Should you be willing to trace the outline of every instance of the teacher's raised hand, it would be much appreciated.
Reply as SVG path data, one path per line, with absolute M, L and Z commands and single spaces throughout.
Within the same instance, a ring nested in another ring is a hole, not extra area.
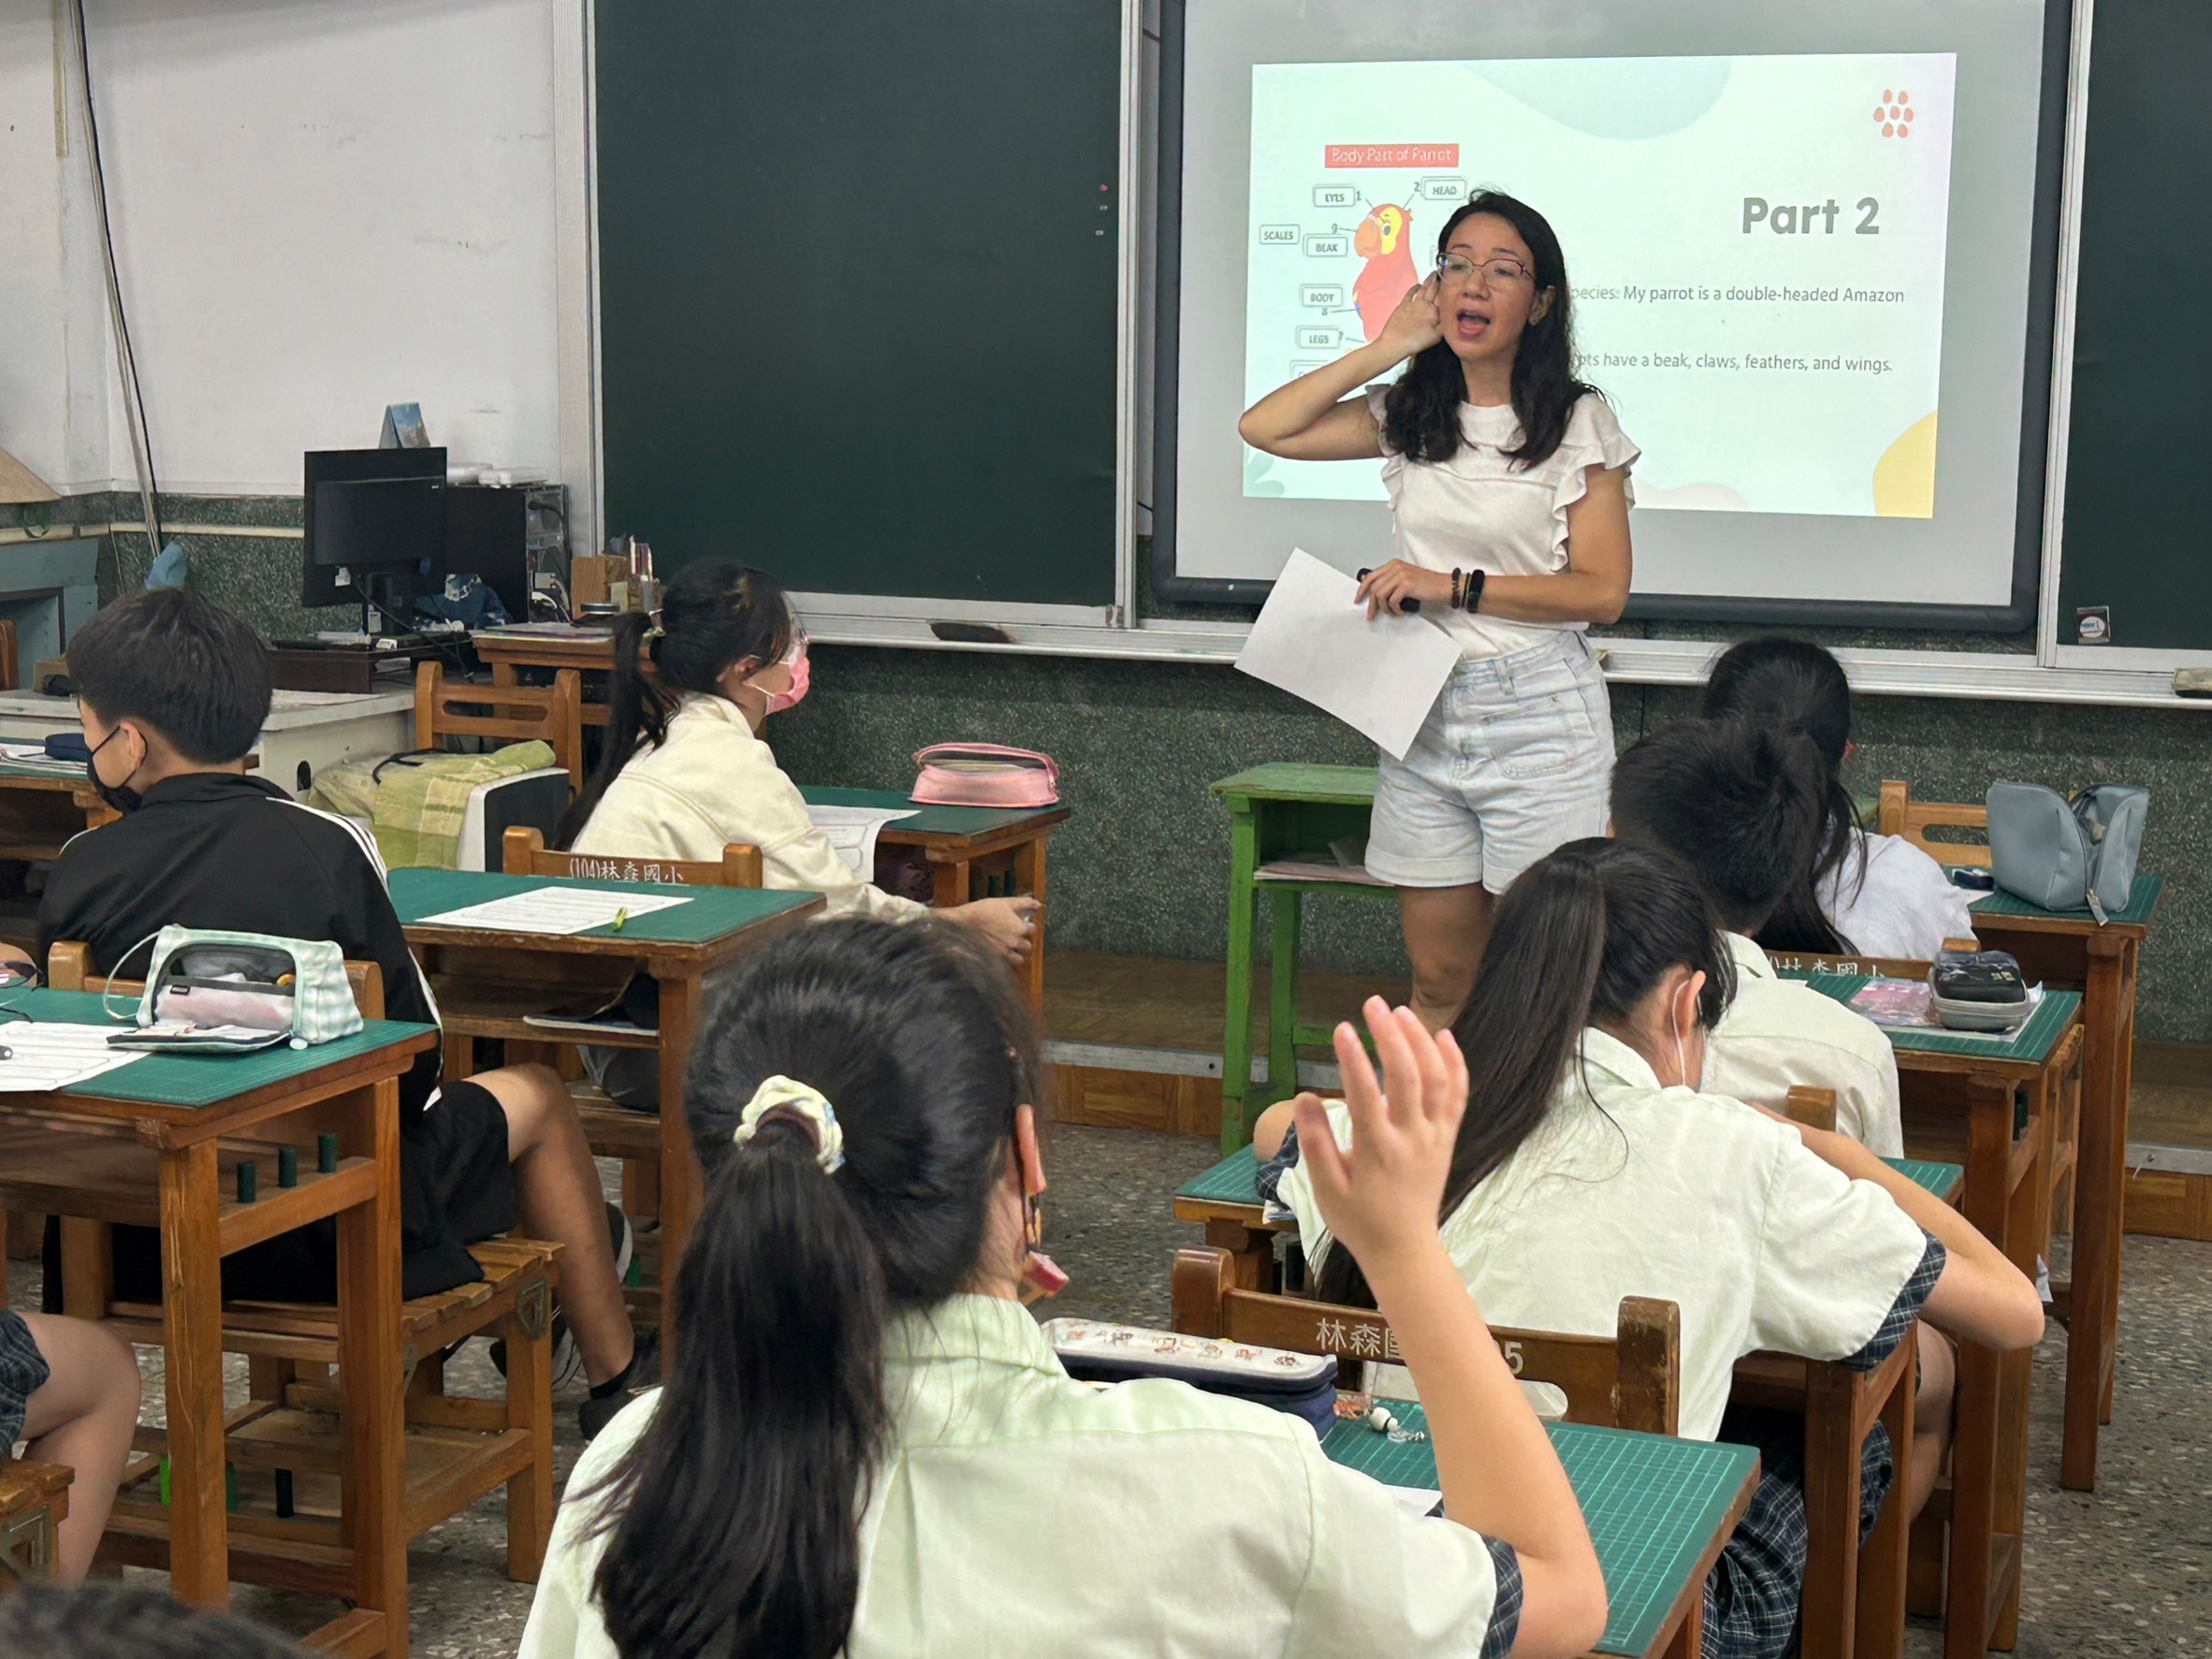
M 1433 275 L 1408 290 L 1376 339 L 1375 345 L 1391 353 L 1393 362 L 1407 358 L 1438 342 L 1443 338 L 1439 308 L 1440 277 Z

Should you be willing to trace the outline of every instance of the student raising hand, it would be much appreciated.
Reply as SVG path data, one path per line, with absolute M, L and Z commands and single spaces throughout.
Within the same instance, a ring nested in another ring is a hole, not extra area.
M 1607 1614 L 1606 1586 L 1577 1501 L 1547 1433 L 1526 1401 L 1440 1239 L 1437 1219 L 1469 1084 L 1465 1061 L 1449 1032 L 1431 1035 L 1408 1008 L 1391 1010 L 1377 997 L 1362 1010 L 1383 1067 L 1380 1081 L 1351 1024 L 1340 1024 L 1333 1037 L 1353 1128 L 1350 1147 L 1340 1147 L 1318 1098 L 1302 1095 L 1294 1108 L 1307 1176 L 1332 1237 L 1355 1256 L 1419 1385 L 1448 1520 L 1515 1548 L 1522 1578 L 1522 1604 L 1514 1656 L 1532 1659 L 1584 1653 L 1602 1635 Z

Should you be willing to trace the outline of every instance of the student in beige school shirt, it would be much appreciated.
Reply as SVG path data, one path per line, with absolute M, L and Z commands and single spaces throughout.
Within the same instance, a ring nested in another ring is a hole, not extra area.
M 1313 1171 L 1315 1199 L 1363 1265 L 1424 1389 L 1445 1518 L 1413 1516 L 1384 1485 L 1329 1461 L 1303 1420 L 1162 1379 L 1097 1389 L 1070 1379 L 1019 1293 L 1030 1274 L 1042 1179 L 1032 1103 L 1041 1082 L 1020 1000 L 1004 972 L 952 933 L 848 919 L 801 932 L 749 959 L 700 1040 L 687 1103 L 708 1184 L 677 1289 L 683 1337 L 664 1388 L 633 1404 L 576 1466 L 520 1646 L 522 1659 L 774 1654 L 790 1659 L 953 1659 L 1012 1654 L 1189 1659 L 1568 1659 L 1597 1640 L 1606 1620 L 1605 1584 L 1570 1485 L 1443 1247 L 1433 1220 L 1465 1095 L 1466 1071 L 1449 1040 L 1429 1037 L 1406 1011 L 1369 1010 L 1387 1092 L 1346 1029 L 1339 1043 L 1360 1148 Z
M 605 856 L 720 862 L 726 845 L 759 847 L 768 888 L 822 893 L 830 916 L 856 914 L 905 922 L 933 915 L 972 929 L 1011 962 L 1024 960 L 1031 947 L 1038 901 L 1026 896 L 989 899 L 938 911 L 877 887 L 850 869 L 809 819 L 804 799 L 759 734 L 767 717 L 794 706 L 807 694 L 810 671 L 806 641 L 780 587 L 764 573 L 720 559 L 689 564 L 666 585 L 657 617 L 627 616 L 617 624 L 610 718 L 600 764 L 560 826 L 558 840 L 576 851 Z
M 1881 1157 L 1900 1157 L 1903 1151 L 1896 1055 L 1886 1035 L 1865 1016 L 1798 982 L 1783 980 L 1753 936 L 1804 878 L 1824 826 L 1826 774 L 1812 740 L 1763 719 L 1736 718 L 1684 720 L 1644 738 L 1619 758 L 1612 779 L 1611 811 L 1615 835 L 1672 852 L 1695 873 L 1719 914 L 1736 972 L 1736 997 L 1712 1034 L 1703 1084 L 1710 1091 L 1778 1110 L 1793 1085 L 1830 1088 L 1837 1095 L 1837 1128 Z
M 1453 1027 L 1471 1071 L 1470 1097 L 1440 1209 L 1445 1246 L 1487 1315 L 1501 1324 L 1610 1336 L 1624 1295 L 1674 1301 L 1681 1312 L 1681 1433 L 1759 1443 L 1768 1463 L 1751 1507 L 1706 1584 L 1705 1659 L 1775 1659 L 1791 1646 L 1804 1569 L 1801 1425 L 1724 1420 L 1735 1361 L 1764 1348 L 1872 1370 L 1912 1334 L 1916 1317 L 2001 1349 L 2032 1345 L 2044 1323 L 2034 1288 L 1961 1216 L 1843 1135 L 1808 1129 L 1698 1089 L 1734 973 L 1709 905 L 1687 871 L 1665 853 L 1617 839 L 1573 842 L 1529 869 L 1504 896 L 1475 992 Z M 1309 1097 L 1264 1114 L 1256 1136 L 1265 1191 L 1295 1211 L 1320 1301 L 1372 1305 L 1371 1285 L 1352 1254 L 1334 1248 L 1325 1205 L 1316 1205 L 1316 1103 Z M 1924 1375 L 1903 1498 L 1916 1509 L 1931 1487 L 1949 1429 L 1948 1368 Z M 1891 1475 L 1886 1438 L 1870 1439 L 1862 1463 L 1877 1506 Z M 1332 1104 L 1326 1128 L 1356 1153 L 1363 1128 Z

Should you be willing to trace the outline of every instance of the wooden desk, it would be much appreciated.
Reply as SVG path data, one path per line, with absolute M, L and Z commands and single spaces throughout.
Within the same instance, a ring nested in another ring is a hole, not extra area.
M 573 668 L 586 674 L 609 674 L 615 665 L 612 633 L 605 629 L 580 628 L 571 633 L 528 634 L 479 633 L 472 640 L 479 661 L 490 669 L 495 686 L 512 686 L 519 683 L 518 670 L 525 667 L 553 670 Z M 584 702 L 581 718 L 587 726 L 604 726 L 609 720 L 609 705 L 604 699 Z
M 2081 992 L 2084 1039 L 2076 1166 L 2071 1192 L 2056 1201 L 2062 1215 L 2067 1197 L 2073 1201 L 2071 1276 L 2052 1281 L 2055 1312 L 2069 1332 L 2060 1484 L 2071 1491 L 2094 1490 L 2100 1428 L 2112 1415 L 2124 1225 L 2125 1166 L 2137 979 L 2141 948 L 2164 882 L 2159 876 L 2137 876 L 2128 907 L 2099 925 L 2089 912 L 2046 912 L 2007 894 L 1994 894 L 1974 904 L 1975 936 L 1987 947 L 2008 951 L 2018 958 L 2029 980 Z
M 2080 996 L 2049 990 L 2023 1028 L 2002 1042 L 1954 1033 L 1886 1029 L 1898 1060 L 1907 1154 L 1962 1163 L 1965 1171 L 1961 1208 L 1967 1218 L 2032 1281 L 2050 1235 L 2052 1132 L 2059 1103 L 2081 1062 Z M 2031 1349 L 2006 1354 L 1972 1342 L 1959 1344 L 1952 1482 L 1948 1501 L 1951 1538 L 1943 1595 L 1946 1659 L 1972 1659 L 1992 1646 L 2012 1648 L 2017 1623 Z M 1865 983 L 1864 976 L 1814 973 L 1804 982 L 1846 1004 Z
M 245 1056 L 152 1055 L 62 1094 L 0 1094 L 0 1205 L 100 1222 L 158 1226 L 163 1237 L 163 1339 L 171 1503 L 120 1499 L 108 1538 L 140 1564 L 166 1557 L 176 1594 L 202 1606 L 226 1605 L 231 1566 L 226 1495 L 220 1259 L 326 1215 L 338 1223 L 340 1350 L 349 1408 L 346 1419 L 357 1607 L 310 1639 L 349 1654 L 405 1655 L 408 1645 L 400 1319 L 399 1078 L 437 1036 L 430 1027 L 378 1021 L 359 1034 L 299 1052 L 282 1047 Z M 298 1186 L 279 1188 L 273 1144 L 313 1136 L 292 1119 L 313 1108 L 316 1128 L 336 1127 L 341 1154 L 335 1173 L 316 1174 L 312 1152 L 302 1157 Z M 13 996 L 10 1006 L 36 1019 L 105 1024 L 98 995 L 40 991 Z M 68 1312 L 104 1317 L 109 1302 L 105 1261 L 65 1259 L 65 1304 Z M 259 1201 L 236 1203 L 232 1170 L 246 1160 L 259 1165 Z
M 1351 872 L 1341 878 L 1268 868 L 1297 857 L 1328 859 L 1331 841 L 1366 835 L 1377 779 L 1375 767 L 1307 765 L 1277 763 L 1257 766 L 1211 785 L 1231 814 L 1228 976 L 1223 1047 L 1222 1150 L 1226 1156 L 1247 1142 L 1260 1110 L 1296 1093 L 1296 1047 L 1329 1043 L 1330 1026 L 1299 1026 L 1296 1017 L 1297 960 L 1302 938 L 1303 901 L 1308 895 L 1322 893 L 1395 896 L 1395 890 Z M 1273 918 L 1269 1071 L 1265 1087 L 1256 1090 L 1251 1081 L 1253 985 L 1259 896 L 1269 894 Z
M 1888 1508 L 1863 1548 L 1859 1543 L 1860 1447 L 1877 1418 L 1888 1424 L 1900 1472 L 1910 1446 L 1914 1353 L 1909 1342 L 1879 1372 L 1866 1373 L 1788 1355 L 1760 1352 L 1737 1365 L 1733 1396 L 1739 1403 L 1790 1410 L 1805 1417 L 1806 1492 L 1811 1545 L 1804 1595 L 1802 1659 L 1895 1659 L 1902 1641 L 1907 1535 L 1902 1511 Z M 1248 1145 L 1179 1188 L 1173 1201 L 1176 1219 L 1204 1225 L 1208 1243 L 1231 1252 L 1240 1288 L 1276 1289 L 1275 1233 L 1296 1233 L 1294 1221 L 1268 1218 L 1257 1196 L 1255 1153 Z M 1918 1160 L 1885 1160 L 1927 1189 L 1957 1205 L 1963 1191 L 1963 1171 L 1956 1164 Z
M 702 1180 L 681 1106 L 685 1071 L 704 1011 L 703 980 L 737 958 L 802 926 L 824 906 L 819 894 L 755 890 L 659 886 L 644 883 L 510 876 L 495 873 L 406 868 L 390 872 L 390 894 L 405 931 L 440 997 L 447 1077 L 459 1079 L 474 1070 L 474 1042 L 481 1038 L 523 1042 L 656 1049 L 660 1057 L 661 1210 L 663 1292 L 701 1202 Z M 430 925 L 424 919 L 456 909 L 547 886 L 682 895 L 689 903 L 638 915 L 618 934 L 610 926 L 565 936 Z M 531 1026 L 525 1019 L 575 993 L 569 970 L 580 960 L 648 974 L 659 987 L 658 1034 L 579 1033 Z M 662 1340 L 672 1352 L 674 1298 L 661 1298 Z
M 1546 1424 L 1589 1527 L 1608 1589 L 1608 1622 L 1594 1653 L 1648 1659 L 1698 1659 L 1704 1582 L 1726 1540 L 1747 1508 L 1758 1477 L 1758 1455 L 1753 1448 L 1569 1423 Z M 1361 1422 L 1338 1421 L 1322 1445 L 1331 1461 L 1373 1476 L 1387 1484 L 1422 1490 L 1437 1488 L 1433 1450 L 1426 1440 L 1395 1443 Z M 1392 1402 L 1392 1409 L 1407 1429 L 1426 1432 L 1426 1415 L 1416 1402 Z
M 81 765 L 64 767 L 0 762 L 0 858 L 36 861 L 57 858 L 64 844 L 73 836 L 113 821 L 118 815 L 100 800 Z
M 1043 910 L 1046 895 L 1046 857 L 1051 835 L 1071 813 L 1067 805 L 1007 809 L 916 805 L 900 792 L 806 785 L 801 792 L 808 804 L 911 811 L 913 816 L 885 823 L 880 832 L 878 847 L 910 847 L 921 851 L 932 867 L 934 907 L 957 906 L 983 896 L 1026 895 L 1037 898 L 1041 906 L 1033 948 L 1025 975 L 1031 1006 L 1041 1015 L 1044 977 Z

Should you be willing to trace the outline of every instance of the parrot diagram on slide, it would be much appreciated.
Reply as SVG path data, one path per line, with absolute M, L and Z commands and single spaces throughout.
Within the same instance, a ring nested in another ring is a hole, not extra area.
M 1417 257 L 1417 223 L 1428 204 L 1445 204 L 1438 211 L 1448 213 L 1469 194 L 1463 179 L 1433 177 L 1415 179 L 1404 200 L 1369 201 L 1356 182 L 1314 185 L 1315 208 L 1367 208 L 1363 217 L 1348 226 L 1334 219 L 1322 230 L 1293 224 L 1259 225 L 1259 247 L 1296 251 L 1300 319 L 1288 344 L 1291 349 L 1290 378 L 1312 371 L 1337 352 L 1378 339 L 1404 296 L 1423 278 Z M 1339 275 L 1346 260 L 1359 261 L 1347 287 Z

